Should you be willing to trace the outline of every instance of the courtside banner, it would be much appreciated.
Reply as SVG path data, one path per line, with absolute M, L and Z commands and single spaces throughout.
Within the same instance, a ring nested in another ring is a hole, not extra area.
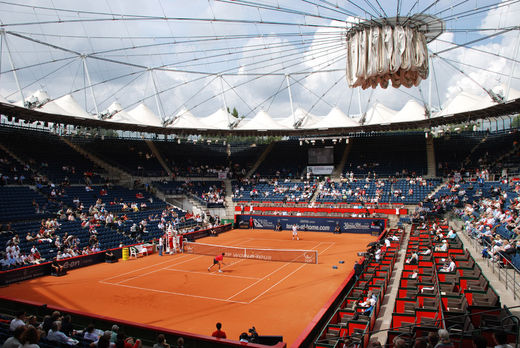
M 0 272 L 0 286 L 4 286 L 9 284 L 50 274 L 51 270 L 50 261 L 39 265 L 28 266 L 11 270 Z M 105 251 L 97 253 L 70 258 L 58 261 L 59 264 L 63 266 L 65 270 L 70 270 L 95 264 L 100 263 L 105 261 Z M 121 248 L 111 250 L 117 258 L 121 258 Z
M 376 218 L 339 218 L 317 217 L 285 216 L 265 215 L 252 215 L 255 229 L 267 229 L 274 230 L 277 224 L 280 223 L 283 230 L 292 230 L 293 224 L 296 224 L 298 231 L 334 232 L 337 224 L 340 228 L 342 233 L 380 233 L 386 226 L 386 219 Z M 235 215 L 241 227 L 249 223 L 250 215 Z

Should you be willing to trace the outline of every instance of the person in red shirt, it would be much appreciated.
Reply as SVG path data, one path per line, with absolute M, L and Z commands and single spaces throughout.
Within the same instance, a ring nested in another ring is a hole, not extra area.
M 224 251 L 221 255 L 218 255 L 214 258 L 213 263 L 209 268 L 208 266 L 208 271 L 210 271 L 214 266 L 218 264 L 218 268 L 219 268 L 218 272 L 222 273 L 221 266 L 221 264 L 225 265 L 224 261 L 223 263 L 223 258 L 225 255 Z
M 217 322 L 216 325 L 217 330 L 212 333 L 212 336 L 218 338 L 223 338 L 225 339 L 227 337 L 225 332 L 221 330 L 222 326 L 223 325 L 219 322 Z

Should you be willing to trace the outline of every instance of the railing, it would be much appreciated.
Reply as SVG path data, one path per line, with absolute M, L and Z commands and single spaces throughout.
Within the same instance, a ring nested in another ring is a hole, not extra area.
M 504 257 L 502 257 L 504 263 L 503 267 L 498 261 L 494 263 L 492 259 L 486 258 L 486 265 L 492 270 L 493 274 L 497 273 L 499 281 L 505 285 L 506 289 L 511 291 L 514 299 L 520 298 L 520 270 L 507 259 Z M 482 252 L 483 248 L 480 244 L 477 239 L 472 238 L 468 236 L 471 244 L 478 253 Z M 491 250 L 491 245 L 483 240 L 484 246 Z

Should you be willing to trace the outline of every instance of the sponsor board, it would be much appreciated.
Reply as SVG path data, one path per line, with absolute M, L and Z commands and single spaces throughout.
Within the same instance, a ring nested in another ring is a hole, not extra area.
M 183 235 L 187 240 L 192 241 L 211 235 L 211 231 L 212 232 L 218 235 L 218 234 L 231 230 L 232 228 L 231 224 L 225 224 L 227 225 L 222 225 L 215 227 L 207 229 L 191 232 L 189 232 Z
M 334 166 L 330 165 L 323 165 L 321 166 L 307 166 L 307 173 L 311 173 L 314 175 L 331 175 L 334 169 Z
M 0 285 L 5 285 L 38 277 L 48 275 L 51 273 L 50 261 L 39 265 L 30 266 L 12 270 L 0 272 Z M 98 253 L 76 257 L 58 261 L 64 268 L 66 270 L 70 270 L 91 265 L 105 261 L 105 252 L 100 252 Z M 117 258 L 121 258 L 121 249 L 111 250 Z
M 283 230 L 291 230 L 294 223 L 299 231 L 334 232 L 336 225 L 340 226 L 342 233 L 368 233 L 381 232 L 386 225 L 386 219 L 376 218 L 347 218 L 309 217 L 287 216 L 261 215 L 253 215 L 254 227 L 258 229 L 270 229 L 274 230 L 279 221 Z M 245 222 L 249 222 L 250 215 L 237 215 L 237 221 L 241 227 L 245 225 Z

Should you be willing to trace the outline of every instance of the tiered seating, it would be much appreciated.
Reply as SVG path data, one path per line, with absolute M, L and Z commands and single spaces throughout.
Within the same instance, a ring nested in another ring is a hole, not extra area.
M 209 208 L 218 207 L 223 207 L 225 198 L 225 184 L 221 181 L 190 181 L 186 182 L 182 181 L 163 181 L 159 182 L 154 182 L 154 186 L 166 194 L 188 194 L 199 201 L 200 203 Z
M 308 149 L 310 145 L 304 143 L 300 146 L 298 141 L 294 140 L 295 141 L 289 141 L 277 142 L 264 160 L 260 165 L 256 172 L 263 177 L 297 178 L 299 178 L 304 172 L 304 170 L 308 162 Z
M 316 183 L 296 182 L 284 181 L 286 182 L 276 182 L 274 183 L 260 182 L 256 184 L 239 184 L 235 182 L 233 186 L 233 190 L 234 194 L 233 199 L 234 202 L 264 201 L 277 202 L 308 202 L 312 197 L 316 189 Z
M 352 172 L 356 175 L 365 175 L 369 173 L 377 173 L 378 176 L 394 176 L 403 177 L 414 173 L 419 176 L 427 174 L 426 151 L 426 144 L 423 131 L 418 133 L 378 134 L 362 135 L 352 138 L 352 145 L 345 168 L 346 173 Z
M 2 149 L 0 149 L 0 185 L 19 184 L 33 184 L 33 173 L 29 166 L 24 166 L 19 163 L 7 153 Z
M 46 198 L 27 186 L 7 186 L 3 187 L 0 187 L 0 197 L 3 197 L 0 201 L 0 223 L 5 222 L 46 217 L 50 216 L 51 209 L 55 206 L 48 203 Z
M 370 337 L 370 333 L 374 326 L 384 296 L 393 271 L 398 251 L 400 247 L 402 239 L 402 230 L 392 230 L 384 236 L 388 238 L 394 235 L 398 237 L 399 241 L 392 241 L 390 247 L 385 250 L 379 262 L 375 261 L 374 257 L 370 257 L 363 263 L 364 267 L 363 271 L 351 289 L 341 301 L 335 313 L 323 330 L 314 344 L 315 348 L 342 347 L 341 343 L 344 342 L 357 347 L 367 347 Z M 375 295 L 377 299 L 376 304 L 372 310 L 367 311 L 367 307 L 359 306 L 370 294 Z
M 492 173 L 501 174 L 501 168 L 496 166 L 497 160 L 503 155 L 515 148 L 515 144 L 520 140 L 520 133 L 516 132 L 506 132 L 502 131 L 487 134 L 481 143 L 479 143 L 475 151 L 470 153 L 465 164 L 465 168 L 473 170 L 483 168 L 490 168 Z
M 153 240 L 164 233 L 158 226 L 161 217 L 177 222 L 175 227 L 180 230 L 193 227 L 196 223 L 192 218 L 185 219 L 186 212 L 176 208 L 171 208 L 176 216 L 164 215 L 163 211 L 166 207 L 166 203 L 157 199 L 147 192 L 132 190 L 117 186 L 108 188 L 93 186 L 91 191 L 86 191 L 84 186 L 72 186 L 63 188 L 56 188 L 46 187 L 41 189 L 42 193 L 48 195 L 53 190 L 63 193 L 48 201 L 43 195 L 27 187 L 0 187 L 0 193 L 3 199 L 0 203 L 0 222 L 11 222 L 11 233 L 0 234 L 0 245 L 6 245 L 15 233 L 19 235 L 20 241 L 19 245 L 21 253 L 28 255 L 33 245 L 35 245 L 44 259 L 49 260 L 56 256 L 58 251 L 53 241 L 26 241 L 27 233 L 33 234 L 39 231 L 41 226 L 40 219 L 56 216 L 56 212 L 62 206 L 74 207 L 73 199 L 77 197 L 85 207 L 84 211 L 96 203 L 97 199 L 101 198 L 107 211 L 115 213 L 116 217 L 125 214 L 126 219 L 121 227 L 112 229 L 101 223 L 96 226 L 98 244 L 101 250 L 113 248 L 123 245 L 135 244 L 139 240 L 144 242 Z M 74 221 L 58 220 L 61 226 L 55 230 L 54 236 L 59 236 L 62 241 L 65 234 L 79 238 L 80 242 L 78 246 L 79 251 L 88 246 L 90 236 L 88 228 L 82 228 L 80 219 Z M 131 235 L 130 229 L 133 224 L 139 224 L 143 220 L 147 221 L 147 233 Z M 122 210 L 121 201 L 129 205 L 133 202 L 137 203 L 140 211 Z M 46 214 L 36 214 L 33 203 L 38 204 L 41 210 L 48 209 Z M 106 195 L 101 195 L 102 190 L 106 191 Z M 147 205 L 141 206 L 141 202 Z
M 132 190 L 119 186 L 115 186 L 107 188 L 100 186 L 91 186 L 88 192 L 84 186 L 69 186 L 71 187 L 61 188 L 64 190 L 65 194 L 56 197 L 56 200 L 63 202 L 66 206 L 74 206 L 73 202 L 74 198 L 78 198 L 84 204 L 85 208 L 95 204 L 97 199 L 100 198 L 106 205 L 106 210 L 117 212 L 121 211 L 121 205 L 118 203 L 123 202 L 128 204 L 135 202 L 139 204 L 144 203 L 147 209 L 161 209 L 165 207 L 165 202 L 153 198 L 153 195 L 143 190 Z M 50 187 L 41 188 L 41 192 L 50 196 L 50 192 L 54 189 Z M 105 194 L 101 195 L 103 189 Z
M 455 198 L 460 202 L 468 203 L 472 203 L 476 200 L 483 198 L 494 197 L 496 196 L 496 189 L 499 189 L 508 193 L 509 198 L 512 199 L 518 196 L 518 195 L 510 185 L 497 181 L 488 181 L 483 183 L 473 182 L 464 182 L 456 184 L 452 182 L 446 184 L 435 193 L 432 199 L 438 199 L 444 197 L 449 197 L 451 196 Z
M 140 176 L 163 176 L 167 175 L 165 171 L 145 141 L 139 140 L 86 138 L 74 137 L 71 140 L 89 152 L 102 159 L 109 164 L 120 168 L 133 175 Z
M 353 203 L 357 202 L 374 203 L 393 203 L 416 204 L 424 200 L 430 192 L 431 192 L 439 185 L 440 181 L 435 179 L 429 179 L 420 181 L 413 179 L 400 179 L 395 181 L 380 179 L 371 181 L 361 180 L 350 182 L 337 183 L 331 182 L 324 185 L 317 198 L 317 202 L 338 202 Z
M 451 340 L 457 345 L 471 346 L 475 327 L 492 342 L 491 337 L 493 325 L 487 321 L 487 317 L 479 312 L 485 312 L 493 316 L 500 316 L 504 315 L 500 307 L 500 300 L 479 267 L 463 246 L 458 238 L 448 240 L 449 247 L 447 251 L 435 251 L 435 247 L 444 242 L 435 242 L 428 228 L 423 230 L 413 227 L 407 249 L 406 259 L 410 259 L 413 252 L 418 252 L 419 258 L 417 263 L 405 264 L 401 278 L 392 316 L 391 329 L 388 333 L 387 345 L 392 346 L 395 337 L 399 336 L 410 342 L 440 328 L 446 328 L 450 333 Z M 449 257 L 453 259 L 456 265 L 454 271 L 445 271 L 442 265 L 449 261 Z M 508 326 L 511 336 L 515 327 Z M 447 226 L 441 224 L 442 231 L 446 232 Z M 431 250 L 430 254 L 426 255 L 425 250 Z M 414 270 L 418 275 L 414 278 Z
M 434 143 L 436 162 L 438 164 L 437 176 L 446 176 L 453 170 L 457 170 L 461 169 L 463 163 L 469 154 L 471 150 L 479 144 L 484 135 L 484 132 L 464 132 L 460 133 L 455 133 L 447 135 L 434 139 Z
M 178 176 L 187 177 L 218 177 L 218 172 L 225 169 L 229 165 L 226 152 L 227 148 L 222 144 L 213 144 L 201 143 L 195 144 L 159 141 L 155 141 L 154 143 L 171 170 Z
M 13 129 L 5 127 L 0 127 L 2 134 L 1 141 L 9 150 L 25 161 L 34 170 L 48 178 L 52 182 L 59 183 L 66 181 L 73 184 L 84 183 L 86 174 L 92 183 L 99 183 L 103 180 L 98 174 L 103 172 L 100 168 L 68 146 L 56 135 L 46 132 Z

